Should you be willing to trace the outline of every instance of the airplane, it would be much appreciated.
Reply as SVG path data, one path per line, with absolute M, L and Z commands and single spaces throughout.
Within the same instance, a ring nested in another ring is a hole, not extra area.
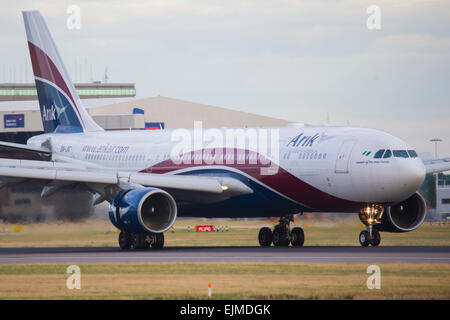
M 33 179 L 47 181 L 40 195 L 46 197 L 67 186 L 80 185 L 94 194 L 93 206 L 107 200 L 110 204 L 108 213 L 112 224 L 120 230 L 118 241 L 120 249 L 158 249 L 164 247 L 164 232 L 172 227 L 177 217 L 234 218 L 279 217 L 279 223 L 272 229 L 265 226 L 258 231 L 259 246 L 296 247 L 303 246 L 305 237 L 302 227 L 289 228 L 294 214 L 306 212 L 345 212 L 357 214 L 365 228 L 359 235 L 360 246 L 378 246 L 381 241 L 380 232 L 408 232 L 417 229 L 424 221 L 427 209 L 424 198 L 417 191 L 424 181 L 425 174 L 450 170 L 450 157 L 423 161 L 409 144 L 397 137 L 383 131 L 367 128 L 343 126 L 316 126 L 240 129 L 234 131 L 238 140 L 244 135 L 265 133 L 271 137 L 266 150 L 250 143 L 233 144 L 219 139 L 205 147 L 203 143 L 194 143 L 181 148 L 174 135 L 195 137 L 198 130 L 163 130 L 105 131 L 95 123 L 83 107 L 40 11 L 22 11 L 44 130 L 43 134 L 30 138 L 26 145 L 2 142 L 1 146 L 38 154 L 42 160 L 0 159 L 0 187 Z M 230 128 L 213 129 L 213 136 L 226 136 Z

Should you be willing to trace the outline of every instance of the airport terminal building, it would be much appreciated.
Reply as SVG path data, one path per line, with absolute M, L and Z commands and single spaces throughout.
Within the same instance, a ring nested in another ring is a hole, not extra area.
M 203 128 L 220 127 L 246 127 L 283 126 L 287 125 L 289 121 L 234 110 L 161 96 L 146 98 L 136 99 L 136 90 L 134 84 L 111 84 L 93 83 L 91 84 L 75 84 L 76 89 L 88 112 L 99 125 L 107 130 L 127 130 L 192 128 L 195 121 L 202 121 Z M 31 136 L 42 132 L 43 128 L 34 84 L 0 84 L 0 116 L 2 120 L 0 126 L 0 140 L 23 143 Z

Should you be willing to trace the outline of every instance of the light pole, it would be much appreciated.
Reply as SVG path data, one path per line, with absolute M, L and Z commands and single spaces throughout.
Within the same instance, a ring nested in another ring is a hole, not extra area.
M 435 173 L 435 204 L 436 202 L 435 211 L 435 216 L 438 216 L 438 176 L 439 178 L 438 173 Z M 430 142 L 434 142 L 435 144 L 435 158 L 437 159 L 438 156 L 437 151 L 437 146 L 438 142 L 442 142 L 442 139 L 438 138 L 437 138 L 430 139 Z
M 430 142 L 434 142 L 435 144 L 435 158 L 437 158 L 437 144 L 438 142 L 442 142 L 442 139 L 438 138 L 437 138 L 430 139 Z

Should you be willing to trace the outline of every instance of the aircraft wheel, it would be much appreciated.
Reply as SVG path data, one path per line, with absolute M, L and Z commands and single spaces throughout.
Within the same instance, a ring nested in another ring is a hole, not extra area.
M 299 227 L 294 227 L 291 232 L 291 242 L 292 246 L 303 246 L 305 237 L 303 229 Z
M 151 236 L 147 235 L 144 235 L 143 238 L 144 238 L 141 249 L 149 249 L 149 248 L 151 244 Z
M 259 243 L 261 247 L 266 247 L 271 245 L 273 236 L 272 237 L 272 232 L 269 227 L 264 227 L 260 229 L 258 237 Z
M 131 237 L 130 233 L 129 233 L 122 231 L 119 234 L 118 240 L 120 248 L 123 250 L 127 250 L 131 248 Z
M 289 244 L 289 239 L 288 230 L 283 228 L 275 228 L 275 229 L 273 232 L 273 242 L 275 246 L 288 246 Z
M 366 230 L 363 231 L 362 230 L 359 236 L 359 241 L 361 245 L 361 246 L 366 247 L 370 244 L 370 235 L 368 231 Z
M 132 234 L 131 237 L 131 248 L 134 250 L 139 249 L 143 249 L 145 246 L 145 240 L 146 236 L 143 234 Z
M 151 245 L 152 247 L 152 249 L 160 249 L 164 247 L 164 233 L 156 233 L 154 234 L 153 235 L 153 241 Z
M 379 231 L 375 230 L 372 230 L 372 238 L 370 242 L 371 245 L 375 247 L 379 245 L 381 241 L 381 237 Z

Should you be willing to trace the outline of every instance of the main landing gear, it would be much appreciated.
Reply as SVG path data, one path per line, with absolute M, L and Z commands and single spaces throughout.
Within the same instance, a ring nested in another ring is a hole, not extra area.
M 381 240 L 380 232 L 373 227 L 379 223 L 381 219 L 384 212 L 384 209 L 382 205 L 377 205 L 373 204 L 369 205 L 365 208 L 359 213 L 359 217 L 362 223 L 366 226 L 366 230 L 361 231 L 359 235 L 359 241 L 362 247 L 366 247 L 370 245 L 375 247 L 380 244 Z
M 122 231 L 121 231 L 118 238 L 119 245 L 121 249 L 125 250 L 134 249 L 132 250 L 145 249 L 149 249 L 150 247 L 153 249 L 159 249 L 163 248 L 164 244 L 164 233 L 138 234 L 134 234 Z
M 291 231 L 289 227 L 291 221 L 293 221 L 293 216 L 289 215 L 280 218 L 279 223 L 274 228 L 273 233 L 270 228 L 266 227 L 261 228 L 259 232 L 258 239 L 261 247 L 269 247 L 272 243 L 276 246 L 289 246 L 290 243 L 293 246 L 303 246 L 304 240 L 304 234 L 303 229 L 299 227 L 294 227 Z

